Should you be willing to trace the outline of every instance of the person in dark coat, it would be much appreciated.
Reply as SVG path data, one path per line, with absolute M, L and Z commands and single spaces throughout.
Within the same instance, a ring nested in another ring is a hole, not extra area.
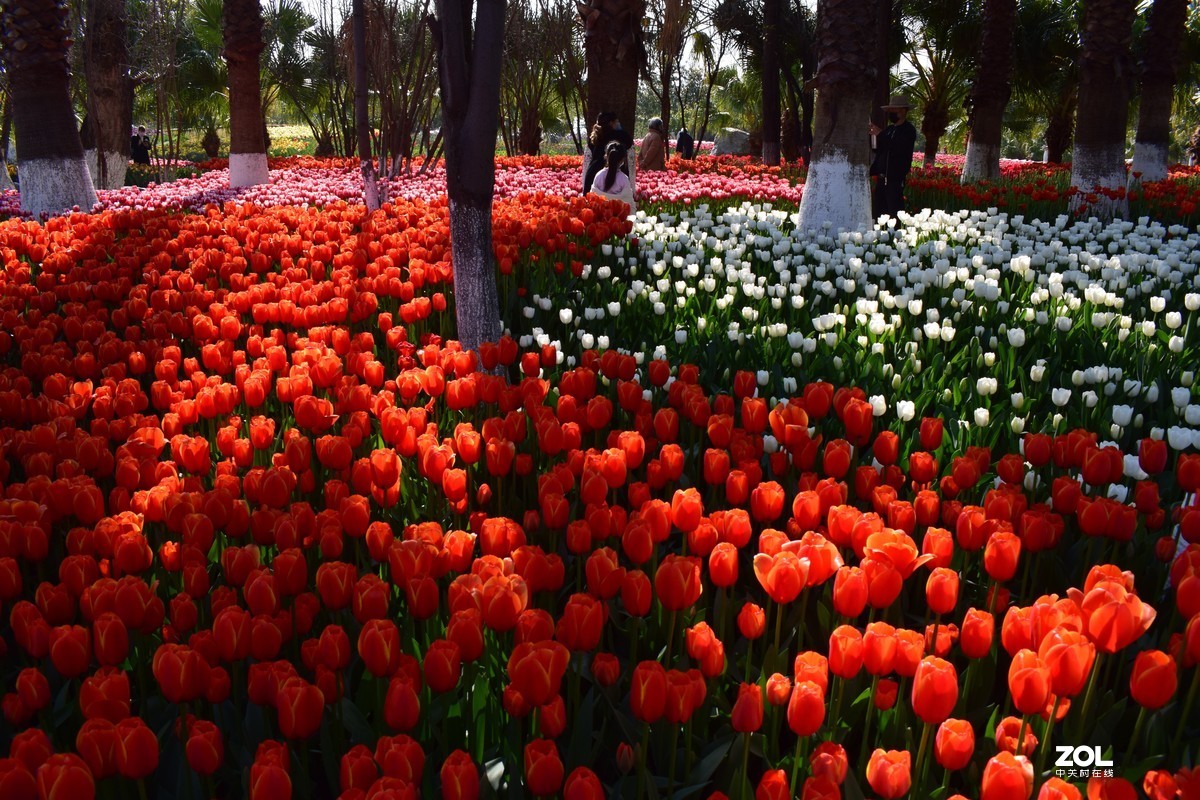
M 905 183 L 911 167 L 916 140 L 916 128 L 906 119 L 911 105 L 905 95 L 895 95 L 883 109 L 887 113 L 889 124 L 883 130 L 872 124 L 870 128 L 871 135 L 876 136 L 876 153 L 869 174 L 875 178 L 873 197 L 873 214 L 877 218 L 886 214 L 893 217 L 904 208 L 904 193 Z
M 694 156 L 694 150 L 695 144 L 694 139 L 687 130 L 685 126 L 677 133 L 677 142 L 676 149 L 681 158 L 686 159 L 692 159 Z
M 150 144 L 150 140 L 147 134 L 145 126 L 139 126 L 136 133 L 131 138 L 131 146 L 130 155 L 131 159 L 135 164 L 148 165 L 151 163 L 150 156 L 151 151 Z
M 633 136 L 622 128 L 617 116 L 614 112 L 602 112 L 590 132 L 588 142 L 590 158 L 583 180 L 583 193 L 590 191 L 595 175 L 605 166 L 608 143 L 615 141 L 619 142 L 626 152 L 633 146 Z M 628 167 L 623 164 L 622 171 L 628 173 Z

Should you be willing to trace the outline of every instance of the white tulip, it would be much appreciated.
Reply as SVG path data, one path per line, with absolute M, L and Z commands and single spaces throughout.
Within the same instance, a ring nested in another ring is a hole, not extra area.
M 977 427 L 987 427 L 990 421 L 990 411 L 986 408 L 981 407 L 974 410 L 974 422 Z
M 904 422 L 911 421 L 915 416 L 915 404 L 913 401 L 901 400 L 896 403 L 897 416 L 899 420 Z
M 1071 390 L 1064 388 L 1054 388 L 1051 393 L 1051 397 L 1053 404 L 1059 407 L 1063 407 L 1069 402 L 1071 395 Z

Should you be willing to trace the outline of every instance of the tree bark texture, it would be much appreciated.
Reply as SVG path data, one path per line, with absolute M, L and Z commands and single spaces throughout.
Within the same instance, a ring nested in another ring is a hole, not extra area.
M 632 130 L 636 120 L 638 82 L 645 56 L 641 25 L 645 10 L 645 0 L 587 0 L 576 3 L 584 25 L 587 72 L 587 125 L 594 124 L 599 114 L 605 111 L 615 112 L 623 125 Z
M 1000 178 L 1000 156 L 1004 113 L 1011 94 L 1011 75 L 1017 6 L 1015 0 L 985 0 L 983 29 L 978 60 L 967 103 L 969 137 L 965 162 L 961 180 L 965 184 L 984 179 L 993 180 Z
M 1154 0 L 1143 42 L 1140 82 L 1141 87 L 1138 120 L 1133 161 L 1131 169 L 1131 183 L 1160 181 L 1167 178 L 1168 157 L 1171 129 L 1170 121 L 1181 51 L 1181 44 L 1186 32 L 1187 16 L 1187 0 Z
M 129 63 L 125 0 L 89 0 L 84 60 L 88 95 L 88 116 L 92 143 L 95 150 L 93 180 L 98 188 L 113 189 L 123 187 L 130 153 L 134 89 Z
M 364 187 L 364 200 L 368 211 L 375 211 L 381 206 L 372 158 L 370 131 L 366 41 L 366 14 L 363 0 L 352 0 L 352 29 L 354 64 L 355 102 L 355 122 L 360 169 Z
M 945 133 L 948 127 L 950 115 L 943 103 L 933 104 L 927 104 L 922 111 L 921 130 L 925 140 L 925 147 L 923 157 L 923 162 L 926 167 L 931 167 L 935 164 L 941 138 Z
M 869 138 L 865 128 L 875 102 L 876 74 L 879 63 L 877 45 L 878 0 L 820 0 L 817 15 L 818 66 L 815 79 L 814 140 L 812 157 L 799 211 L 799 229 L 814 230 L 827 226 L 832 229 L 864 229 L 872 224 L 869 179 Z
M 873 99 L 869 120 L 882 129 L 887 126 L 887 119 L 883 107 L 889 102 L 891 91 L 890 78 L 891 60 L 890 45 L 895 5 L 899 0 L 878 0 L 872 4 L 869 12 L 874 20 L 875 28 L 873 40 L 876 44 L 875 65 L 875 74 L 873 88 Z
M 1064 98 L 1060 106 L 1051 113 L 1047 122 L 1047 128 L 1045 136 L 1046 150 L 1046 163 L 1060 164 L 1064 162 L 1066 151 L 1071 147 L 1074 136 L 1075 114 L 1077 99 L 1072 91 L 1071 96 Z
M 1081 34 L 1080 83 L 1074 147 L 1072 161 L 1072 187 L 1077 190 L 1070 203 L 1072 212 L 1084 212 L 1104 219 L 1124 215 L 1128 208 L 1128 201 L 1111 195 L 1125 187 L 1125 139 L 1132 80 L 1132 61 L 1130 50 L 1136 0 L 1085 0 L 1083 26 Z
M 780 59 L 779 55 L 780 33 L 781 0 L 763 0 L 763 18 L 764 22 L 762 60 L 762 157 L 764 164 L 776 167 L 780 161 L 780 144 L 781 122 L 780 99 Z
M 482 343 L 497 341 L 501 333 L 492 236 L 492 205 L 494 193 L 494 158 L 496 134 L 499 122 L 500 85 L 506 0 L 479 0 L 472 27 L 472 0 L 436 0 L 435 41 L 439 56 L 439 79 L 443 112 L 447 191 L 449 205 L 454 292 L 458 337 L 464 349 L 477 350 Z
M 235 188 L 268 182 L 265 124 L 261 103 L 260 56 L 264 48 L 262 33 L 263 23 L 259 0 L 223 0 L 223 38 L 229 85 L 230 125 L 230 185 Z
M 20 157 L 21 209 L 36 215 L 60 212 L 76 206 L 89 211 L 97 200 L 85 163 L 70 94 L 69 38 L 67 25 L 68 5 L 64 0 L 0 0 L 0 50 L 9 76 L 17 150 Z

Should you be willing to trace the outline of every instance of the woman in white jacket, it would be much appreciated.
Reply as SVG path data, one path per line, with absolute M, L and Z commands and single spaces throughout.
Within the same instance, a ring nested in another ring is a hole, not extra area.
M 626 155 L 626 150 L 619 142 L 613 141 L 607 147 L 605 153 L 606 165 L 596 174 L 589 192 L 625 202 L 630 208 L 630 214 L 636 210 L 633 184 L 627 175 L 619 168 Z

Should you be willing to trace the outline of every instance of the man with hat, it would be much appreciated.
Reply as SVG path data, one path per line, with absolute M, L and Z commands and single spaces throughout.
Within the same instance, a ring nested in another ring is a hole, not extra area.
M 911 167 L 916 141 L 916 128 L 906 119 L 911 105 L 906 95 L 896 94 L 883 109 L 887 114 L 889 124 L 883 130 L 871 123 L 870 134 L 876 137 L 876 153 L 869 173 L 876 178 L 873 196 L 873 212 L 876 217 L 886 214 L 893 217 L 904 208 L 904 185 Z

